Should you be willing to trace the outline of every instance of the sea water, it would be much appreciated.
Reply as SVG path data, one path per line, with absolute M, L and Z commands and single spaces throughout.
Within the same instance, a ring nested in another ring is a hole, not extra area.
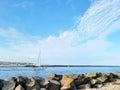
M 10 77 L 23 76 L 32 77 L 36 76 L 45 77 L 43 78 L 49 77 L 50 73 L 53 72 L 57 74 L 76 74 L 89 73 L 96 72 L 100 72 L 104 73 L 105 71 L 105 73 L 109 72 L 107 73 L 112 72 L 120 72 L 120 67 L 46 67 L 45 69 L 41 70 L 33 71 L 33 68 L 31 67 L 0 67 L 0 79 L 5 79 Z

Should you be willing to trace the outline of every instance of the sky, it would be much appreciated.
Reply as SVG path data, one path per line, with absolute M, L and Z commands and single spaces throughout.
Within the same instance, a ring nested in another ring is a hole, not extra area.
M 0 61 L 23 62 L 28 62 L 37 63 L 39 52 L 41 52 L 41 64 L 62 64 L 85 65 L 120 65 L 120 36 L 120 0 L 0 0 Z

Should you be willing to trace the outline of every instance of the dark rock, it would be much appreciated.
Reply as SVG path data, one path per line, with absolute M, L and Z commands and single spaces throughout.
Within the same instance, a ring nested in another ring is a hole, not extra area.
M 59 77 L 55 77 L 51 79 L 54 80 L 60 81 L 60 78 Z
M 86 77 L 88 78 L 82 78 L 74 81 L 76 85 L 80 85 L 89 83 L 90 82 L 90 78 Z
M 59 82 L 55 80 L 51 80 L 50 79 L 49 84 L 48 90 L 60 90 L 60 82 Z
M 111 82 L 115 82 L 117 77 L 117 76 L 112 73 L 110 73 L 108 77 L 108 81 Z
M 102 73 L 96 73 L 97 78 L 98 77 L 102 77 Z
M 57 75 L 56 73 L 56 77 L 59 78 L 60 81 L 62 79 L 62 75 Z
M 77 88 L 74 82 L 71 84 L 71 90 L 77 90 Z
M 5 80 L 0 79 L 0 90 L 2 90 L 3 85 L 3 81 Z

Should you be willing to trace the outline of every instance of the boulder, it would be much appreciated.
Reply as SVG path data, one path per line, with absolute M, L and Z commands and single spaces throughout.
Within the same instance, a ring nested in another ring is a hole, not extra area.
M 90 84 L 91 86 L 96 84 L 96 83 L 99 81 L 95 79 L 91 79 L 90 82 Z
M 87 73 L 89 74 L 84 74 L 86 78 L 87 77 L 92 78 L 96 78 L 97 76 L 97 74 L 95 73 Z
M 62 86 L 61 89 L 61 90 L 70 89 L 71 87 L 72 82 L 73 84 L 74 79 L 72 78 L 68 78 L 70 77 L 63 76 L 62 80 L 60 81 Z
M 23 76 L 18 76 L 17 78 L 16 76 L 17 85 L 19 85 L 19 84 L 25 87 L 25 85 L 29 80 L 27 77 Z
M 116 75 L 117 78 L 120 79 L 120 72 L 115 72 L 114 75 Z
M 14 90 L 16 85 L 16 82 L 12 80 L 10 81 L 3 81 L 3 85 L 2 90 Z
M 97 78 L 98 77 L 101 77 L 102 75 L 102 73 L 96 73 Z
M 50 79 L 49 84 L 48 90 L 60 90 L 60 82 L 59 82 L 55 80 L 51 80 Z
M 28 79 L 28 81 L 26 82 L 26 86 L 29 87 L 33 87 L 34 86 L 36 81 L 35 80 L 34 78 L 32 78 Z
M 2 90 L 3 85 L 3 81 L 5 80 L 0 79 L 0 90 Z
M 42 80 L 41 80 L 40 84 L 41 86 L 45 86 L 49 84 L 49 80 L 52 80 L 50 78 L 46 78 Z
M 6 81 L 12 81 L 17 82 L 17 81 L 16 77 L 9 77 L 11 78 L 7 78 Z
M 108 77 L 108 81 L 111 82 L 115 82 L 117 78 L 117 75 L 116 75 L 112 73 L 110 73 Z
M 105 74 L 104 72 L 103 74 L 100 74 L 102 75 L 97 78 L 96 79 L 100 81 L 102 83 L 107 82 L 109 74 L 110 73 Z
M 87 77 L 85 78 L 78 79 L 74 81 L 75 85 L 78 85 L 76 86 L 89 83 L 91 79 Z
M 25 90 L 20 84 L 14 89 L 17 90 Z

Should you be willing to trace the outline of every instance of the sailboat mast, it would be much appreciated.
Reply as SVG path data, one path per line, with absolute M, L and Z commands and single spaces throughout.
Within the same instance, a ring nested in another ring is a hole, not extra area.
M 38 66 L 41 66 L 41 50 L 39 50 L 38 61 Z

